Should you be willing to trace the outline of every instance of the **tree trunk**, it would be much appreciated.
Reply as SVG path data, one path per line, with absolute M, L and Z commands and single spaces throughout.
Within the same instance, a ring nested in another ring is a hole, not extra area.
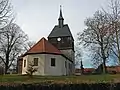
M 107 73 L 106 64 L 106 58 L 103 58 L 103 74 L 106 74 Z
M 120 63 L 120 49 L 118 37 L 118 34 L 116 34 L 116 39 L 117 43 L 118 55 L 119 65 Z
M 8 65 L 6 63 L 5 65 L 5 74 L 7 74 L 8 69 Z
M 103 38 L 101 36 L 101 53 L 103 61 L 103 65 L 102 63 L 103 67 L 103 71 L 102 69 L 104 75 L 105 73 L 106 75 L 107 70 L 106 69 L 106 59 L 105 52 L 103 44 Z
M 6 54 L 6 58 L 5 69 L 5 73 L 6 75 L 9 67 L 9 65 L 8 67 L 9 63 L 9 54 Z
M 118 27 L 116 26 L 118 26 L 116 22 L 115 25 L 115 29 L 116 39 L 116 43 L 118 51 L 117 53 L 119 62 L 120 65 L 120 46 L 119 41 L 119 37 L 117 29 Z

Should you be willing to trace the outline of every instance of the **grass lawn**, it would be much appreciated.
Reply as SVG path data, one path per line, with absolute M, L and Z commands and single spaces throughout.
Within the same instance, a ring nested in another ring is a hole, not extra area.
M 0 83 L 23 83 L 27 84 L 34 83 L 59 83 L 57 84 L 62 83 L 97 83 L 95 82 L 100 83 L 112 82 L 110 83 L 116 82 L 120 82 L 120 74 L 110 75 L 106 74 L 108 75 L 90 75 L 74 76 L 33 76 L 33 77 L 31 80 L 28 76 L 14 75 L 6 75 L 0 76 Z

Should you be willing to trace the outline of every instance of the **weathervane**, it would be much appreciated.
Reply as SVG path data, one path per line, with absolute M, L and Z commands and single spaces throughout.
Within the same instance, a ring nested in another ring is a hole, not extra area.
M 62 5 L 60 5 L 60 9 L 62 9 Z

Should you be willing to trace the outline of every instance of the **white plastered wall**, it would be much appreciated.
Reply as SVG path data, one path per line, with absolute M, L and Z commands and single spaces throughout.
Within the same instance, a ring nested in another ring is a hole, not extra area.
M 72 63 L 72 71 L 71 69 L 72 73 L 70 74 L 74 74 L 75 70 L 75 54 L 73 50 L 72 49 L 68 49 L 66 50 L 60 50 L 63 54 L 67 56 L 73 63 L 69 62 L 71 65 Z M 69 67 L 69 64 L 68 65 Z
M 62 57 L 64 56 L 58 55 L 46 54 L 45 57 L 45 75 L 55 75 L 53 76 L 62 75 L 66 75 L 66 69 L 65 64 L 66 58 Z M 55 58 L 55 66 L 51 66 L 51 58 Z
M 72 64 L 71 62 L 61 55 L 47 54 L 34 54 L 32 55 L 26 55 L 23 59 L 22 74 L 26 74 L 27 69 L 29 62 L 31 62 L 35 59 L 33 58 L 38 58 L 38 66 L 33 66 L 36 68 L 38 68 L 37 72 L 34 73 L 34 75 L 51 75 L 55 76 L 62 75 L 70 75 L 71 73 L 69 67 L 69 63 Z M 55 67 L 53 66 L 51 66 L 51 58 L 55 58 Z M 24 67 L 24 60 L 26 60 L 26 67 Z M 66 68 L 65 65 L 65 60 L 67 64 L 66 63 Z
M 34 75 L 44 75 L 44 65 L 45 55 L 43 54 L 35 54 L 31 55 L 28 55 L 23 58 L 23 64 L 24 66 L 24 61 L 26 58 L 26 67 L 23 66 L 22 73 L 22 74 L 26 74 L 27 68 L 29 63 L 33 62 L 34 58 L 38 58 L 38 66 L 34 66 L 34 68 L 37 68 L 37 72 L 34 73 Z

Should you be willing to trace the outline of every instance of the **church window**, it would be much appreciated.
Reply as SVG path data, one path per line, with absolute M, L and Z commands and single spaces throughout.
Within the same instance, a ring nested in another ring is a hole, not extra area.
M 24 60 L 24 67 L 26 67 L 26 60 Z
M 34 66 L 38 66 L 38 58 L 34 58 Z
M 55 66 L 55 58 L 51 58 L 51 66 Z

